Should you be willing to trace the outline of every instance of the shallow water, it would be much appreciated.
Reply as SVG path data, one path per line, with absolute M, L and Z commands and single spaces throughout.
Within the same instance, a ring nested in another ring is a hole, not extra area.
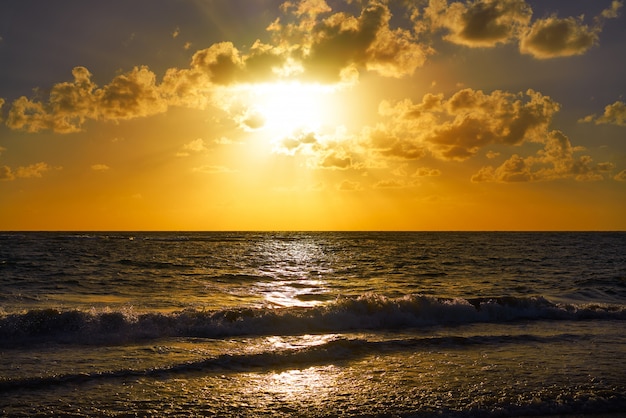
M 626 233 L 303 233 L 2 233 L 0 237 L 0 411 L 7 416 L 74 416 L 338 416 L 532 416 L 558 414 L 618 413 L 626 409 Z

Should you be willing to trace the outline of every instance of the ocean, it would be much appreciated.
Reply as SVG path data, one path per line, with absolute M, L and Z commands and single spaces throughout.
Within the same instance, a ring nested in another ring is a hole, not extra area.
M 626 411 L 626 232 L 599 232 L 141 232 L 125 233 L 3 232 L 0 241 L 0 416 L 82 416 L 356 417 L 486 417 L 618 415 Z

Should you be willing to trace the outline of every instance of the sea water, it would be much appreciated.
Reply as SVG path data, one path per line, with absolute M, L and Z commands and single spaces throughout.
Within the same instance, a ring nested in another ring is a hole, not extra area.
M 429 416 L 489 417 L 596 414 L 617 414 L 626 411 L 626 233 L 398 233 L 394 232 L 192 233 L 28 233 L 0 233 L 0 415 L 5 416 Z

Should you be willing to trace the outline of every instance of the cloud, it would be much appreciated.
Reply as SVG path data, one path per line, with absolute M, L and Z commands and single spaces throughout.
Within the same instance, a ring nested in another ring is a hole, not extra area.
M 22 96 L 14 101 L 7 117 L 6 125 L 12 129 L 24 130 L 27 132 L 34 133 L 42 130 L 51 129 L 65 133 L 78 131 L 78 127 L 70 126 L 55 125 L 55 120 L 44 108 L 43 103 L 33 102 Z
M 619 17 L 619 9 L 623 6 L 623 2 L 619 0 L 613 0 L 610 7 L 609 8 L 602 11 L 600 15 L 599 19 L 611 19 Z
M 3 120 L 3 114 L 2 109 L 6 99 L 0 98 L 0 122 L 4 121 Z
M 524 0 L 479 0 L 464 2 L 454 2 L 450 4 L 445 0 L 430 0 L 424 11 L 424 21 L 416 21 L 416 27 L 433 30 L 444 29 L 449 33 L 443 39 L 453 43 L 470 47 L 490 47 L 518 40 L 520 52 L 541 59 L 571 56 L 583 54 L 598 42 L 604 20 L 616 18 L 622 5 L 622 1 L 613 1 L 608 9 L 603 10 L 600 15 L 595 17 L 593 27 L 583 23 L 583 17 L 568 17 L 560 18 L 555 15 L 531 22 L 533 8 Z
M 345 155 L 340 154 L 335 152 L 329 152 L 319 161 L 318 167 L 322 168 L 339 169 L 347 169 L 352 167 L 352 161 L 350 157 Z
M 71 133 L 81 131 L 88 120 L 116 122 L 163 113 L 173 106 L 203 109 L 211 105 L 222 109 L 245 129 L 258 129 L 264 122 L 259 115 L 232 111 L 221 93 L 240 84 L 296 79 L 327 83 L 355 82 L 363 71 L 373 72 L 384 77 L 401 77 L 413 74 L 435 52 L 424 33 L 427 29 L 446 31 L 445 40 L 470 47 L 489 47 L 519 39 L 521 52 L 540 58 L 549 58 L 582 54 L 596 43 L 604 20 L 617 17 L 622 1 L 614 1 L 596 17 L 594 26 L 585 25 L 581 18 L 552 16 L 531 22 L 532 10 L 525 0 L 477 0 L 464 2 L 440 0 L 429 0 L 426 7 L 410 2 L 394 2 L 396 16 L 392 18 L 389 1 L 348 1 L 349 5 L 340 11 L 332 9 L 325 0 L 285 1 L 280 9 L 283 14 L 267 27 L 269 42 L 255 41 L 247 50 L 240 50 L 231 41 L 219 42 L 194 52 L 187 68 L 168 68 L 159 82 L 155 73 L 146 66 L 139 66 L 118 75 L 103 86 L 96 86 L 88 69 L 78 66 L 72 70 L 73 80 L 52 85 L 48 97 L 19 97 L 12 102 L 3 121 L 9 128 L 33 133 L 48 130 L 58 133 Z M 425 150 L 409 138 L 385 135 L 373 139 L 379 143 L 380 152 L 399 158 L 421 158 Z M 441 154 L 460 159 L 473 155 L 473 147 L 452 147 L 443 129 L 439 137 L 442 144 Z M 477 131 L 476 120 L 470 118 L 463 127 L 458 120 L 455 127 L 465 133 L 473 129 Z M 176 27 L 171 37 L 177 37 L 181 30 Z M 1 110 L 5 99 L 0 99 Z
M 7 165 L 0 166 L 0 180 L 9 181 L 19 178 L 39 178 L 43 176 L 43 173 L 52 169 L 46 162 L 39 162 L 37 163 L 18 167 L 17 169 L 13 169 Z M 0 146 L 0 155 L 7 149 Z M 61 170 L 63 167 L 56 167 L 55 170 Z
M 536 58 L 543 59 L 584 54 L 588 50 L 598 42 L 600 29 L 587 26 L 582 23 L 582 18 L 566 17 L 568 18 L 558 18 L 553 16 L 546 19 L 537 20 L 529 29 L 520 40 L 520 51 L 525 54 L 529 54 Z
M 124 120 L 139 117 L 143 117 L 165 112 L 168 105 L 161 95 L 157 87 L 155 74 L 146 67 L 134 67 L 130 72 L 117 76 L 106 86 L 96 92 L 95 97 L 98 103 L 97 109 L 98 111 L 97 118 L 108 120 Z
M 410 187 L 414 185 L 414 184 L 394 179 L 388 180 L 381 180 L 373 184 L 373 189 L 398 189 Z
M 195 152 L 199 152 L 204 151 L 207 149 L 205 145 L 204 141 L 202 138 L 198 138 L 195 140 L 191 141 L 188 143 L 184 144 L 183 149 Z
M 18 178 L 30 179 L 31 178 L 41 178 L 44 173 L 52 169 L 47 163 L 43 162 L 39 162 L 26 166 L 21 166 L 14 170 L 8 166 L 4 166 L 0 167 L 0 180 L 14 180 Z M 63 167 L 55 167 L 54 169 L 59 170 Z
M 295 132 L 291 135 L 283 138 L 277 142 L 273 152 L 288 155 L 305 155 L 307 159 L 306 164 L 308 168 L 313 169 L 346 170 L 350 169 L 359 170 L 366 166 L 362 163 L 362 150 L 355 139 L 346 135 L 344 129 L 338 129 L 335 133 L 326 135 L 319 135 L 314 132 L 303 131 Z
M 281 139 L 276 145 L 274 152 L 291 155 L 295 155 L 296 152 L 303 151 L 311 151 L 319 145 L 318 140 L 314 132 L 303 131 L 293 132 L 292 134 Z
M 625 169 L 616 174 L 613 178 L 617 181 L 626 182 L 626 169 Z
M 366 130 L 366 136 L 369 143 L 369 147 L 381 155 L 387 157 L 400 159 L 411 160 L 419 159 L 425 156 L 426 152 L 426 148 L 411 137 L 405 137 L 402 133 L 400 137 L 397 131 L 390 130 L 386 127 L 381 126 L 370 130 Z
M 605 107 L 604 114 L 598 117 L 597 115 L 590 115 L 583 118 L 578 121 L 580 122 L 593 122 L 596 124 L 611 124 L 621 126 L 626 126 L 626 103 L 620 101 L 616 101 L 616 102 Z
M 197 51 L 193 56 L 191 62 L 191 70 L 198 70 L 202 73 L 208 76 L 209 80 L 216 84 L 230 84 L 235 80 L 242 67 L 243 63 L 238 49 L 230 42 L 222 42 L 213 45 L 209 48 Z
M 519 151 L 497 166 L 485 166 L 471 178 L 475 182 L 503 182 L 542 181 L 571 178 L 581 181 L 599 180 L 604 178 L 615 168 L 608 162 L 595 163 L 588 155 L 576 155 L 583 149 L 574 147 L 563 133 L 550 128 L 553 117 L 560 109 L 560 105 L 547 96 L 532 90 L 516 93 L 498 90 L 488 93 L 479 90 L 463 89 L 447 98 L 443 95 L 425 94 L 420 102 L 414 103 L 410 100 L 404 100 L 394 103 L 383 101 L 379 107 L 380 115 L 387 118 L 384 122 L 363 131 L 363 144 L 370 150 L 387 159 L 411 156 L 417 159 L 428 154 L 443 160 L 465 160 L 477 154 L 479 150 L 492 145 L 518 147 L 524 144 L 540 144 L 542 148 L 533 155 L 523 156 Z M 438 169 L 418 168 L 413 177 L 441 175 Z M 487 151 L 488 158 L 493 159 L 500 157 L 500 152 Z M 422 151 L 412 155 L 398 150 L 418 150 Z
M 419 167 L 413 175 L 415 177 L 429 177 L 440 176 L 442 172 L 438 169 L 429 168 L 425 167 Z
M 342 182 L 337 185 L 337 190 L 342 191 L 359 191 L 363 190 L 363 189 L 360 183 L 348 180 L 343 180 Z
M 262 77 L 269 77 L 274 64 L 281 62 L 270 49 L 263 49 L 258 43 L 251 49 L 251 53 L 244 58 L 231 42 L 222 42 L 196 52 L 191 59 L 190 67 L 186 69 L 171 68 L 166 71 L 160 84 L 155 75 L 147 66 L 137 67 L 112 79 L 110 83 L 99 88 L 92 80 L 92 74 L 84 67 L 75 67 L 72 71 L 73 81 L 57 83 L 52 88 L 48 97 L 41 100 L 28 98 L 23 96 L 13 101 L 5 123 L 9 128 L 33 133 L 49 130 L 59 133 L 71 133 L 80 131 L 87 120 L 118 121 L 149 116 L 165 112 L 171 106 L 183 106 L 191 108 L 203 108 L 212 103 L 216 105 L 220 104 L 214 94 L 220 86 L 226 86 L 236 82 L 247 82 Z M 252 118 L 243 122 L 252 128 L 258 126 L 258 120 Z
M 16 177 L 21 178 L 41 178 L 43 173 L 51 169 L 50 168 L 47 163 L 43 162 L 39 162 L 25 167 L 19 167 L 16 172 Z
M 10 167 L 5 165 L 6 166 L 0 166 L 0 180 L 9 181 L 14 180 L 15 176 Z
M 283 50 L 291 49 L 290 58 L 294 60 L 305 78 L 328 82 L 335 82 L 352 78 L 361 69 L 377 72 L 384 76 L 399 77 L 413 73 L 415 69 L 423 65 L 428 55 L 432 53 L 430 47 L 420 44 L 411 30 L 404 28 L 394 28 L 390 27 L 391 13 L 386 3 L 370 2 L 363 7 L 359 16 L 343 12 L 331 13 L 332 9 L 324 1 L 304 1 L 297 6 L 292 2 L 287 2 L 284 10 L 291 13 L 295 19 L 290 20 L 290 16 L 285 16 L 285 22 L 278 19 L 267 28 L 273 34 L 274 42 Z
M 266 123 L 266 121 L 262 114 L 252 112 L 254 113 L 245 113 L 237 118 L 240 126 L 245 130 L 254 130 L 262 128 Z
M 420 103 L 415 104 L 408 100 L 404 100 L 393 105 L 387 102 L 381 104 L 379 112 L 391 120 L 368 133 L 370 147 L 387 156 L 420 158 L 428 151 L 440 159 L 449 160 L 464 160 L 473 156 L 483 147 L 494 144 L 519 145 L 525 142 L 541 142 L 554 115 L 561 107 L 550 98 L 532 90 L 521 93 L 513 93 L 497 90 L 487 94 L 480 90 L 464 89 L 459 91 L 447 100 L 441 95 L 426 94 Z
M 595 17 L 593 27 L 583 24 L 583 16 L 577 18 L 573 17 L 559 18 L 555 15 L 535 21 L 520 38 L 520 52 L 531 55 L 536 58 L 543 59 L 581 55 L 585 53 L 599 41 L 599 35 L 605 20 L 619 17 L 618 11 L 624 4 L 620 1 L 613 1 L 608 9 L 603 10 L 599 15 Z
M 111 168 L 105 164 L 97 163 L 99 164 L 93 164 L 90 168 L 94 171 L 102 172 L 107 171 Z
M 293 14 L 300 16 L 307 15 L 311 17 L 315 17 L 316 15 L 328 12 L 332 10 L 325 0 L 309 0 L 291 1 L 287 0 L 281 6 L 282 11 L 293 11 Z
M 449 5 L 446 0 L 430 0 L 429 5 L 425 11 L 425 16 L 431 20 L 433 29 L 444 28 L 450 33 L 443 38 L 450 42 L 471 47 L 492 47 L 500 43 L 506 43 L 514 39 L 525 30 L 532 16 L 532 8 L 523 0 L 480 0 L 466 3 L 455 2 Z
M 60 133 L 79 132 L 87 119 L 113 121 L 124 120 L 161 113 L 167 110 L 167 104 L 160 95 L 156 85 L 156 75 L 146 67 L 136 67 L 132 70 L 116 77 L 106 86 L 99 88 L 91 81 L 91 74 L 85 67 L 75 67 L 72 72 L 74 81 L 55 84 L 51 90 L 47 101 L 43 102 L 29 99 L 23 96 L 14 101 L 8 115 L 6 123 L 9 128 L 23 130 L 31 133 L 48 130 Z
M 574 153 L 580 150 L 573 147 L 567 137 L 561 131 L 551 131 L 545 141 L 543 149 L 539 150 L 534 156 L 525 157 L 515 154 L 508 159 L 497 168 L 490 166 L 483 167 L 472 178 L 472 182 L 523 182 L 552 180 L 566 178 L 573 178 L 579 181 L 587 181 L 600 180 L 613 169 L 613 165 L 609 163 L 594 164 L 590 156 L 575 157 Z

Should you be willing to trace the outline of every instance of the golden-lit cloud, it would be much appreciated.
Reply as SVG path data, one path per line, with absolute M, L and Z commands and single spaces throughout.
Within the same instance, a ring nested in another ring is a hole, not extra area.
M 620 101 L 616 101 L 616 102 L 605 107 L 604 112 L 601 116 L 593 115 L 586 116 L 578 122 L 593 122 L 596 124 L 611 124 L 621 126 L 626 126 L 626 103 Z
M 410 99 L 393 104 L 383 102 L 380 108 L 381 114 L 390 118 L 389 122 L 368 134 L 372 147 L 389 156 L 401 156 L 405 158 L 420 158 L 425 155 L 425 149 L 443 160 L 464 160 L 474 155 L 482 148 L 492 144 L 519 145 L 525 142 L 541 142 L 554 114 L 558 111 L 560 106 L 550 98 L 532 90 L 521 93 L 513 93 L 497 90 L 489 94 L 479 90 L 463 89 L 445 100 L 443 95 L 426 94 L 420 103 L 414 104 Z
M 4 166 L 0 166 L 0 180 L 12 180 L 15 178 L 13 173 L 10 167 L 5 165 Z
M 416 41 L 415 33 L 409 28 L 390 28 L 391 13 L 386 3 L 370 2 L 365 5 L 358 16 L 343 12 L 331 13 L 332 9 L 323 1 L 306 1 L 298 4 L 291 2 L 285 3 L 284 10 L 292 12 L 294 19 L 277 20 L 267 28 L 274 34 L 274 40 L 282 50 L 291 50 L 291 56 L 305 79 L 313 79 L 325 82 L 334 82 L 351 80 L 363 69 L 376 72 L 384 76 L 399 77 L 413 73 L 415 69 L 423 65 L 428 55 L 432 53 L 431 48 Z
M 560 110 L 560 105 L 549 97 L 533 90 L 515 93 L 498 90 L 488 93 L 479 90 L 463 89 L 446 98 L 443 94 L 425 94 L 420 102 L 414 103 L 408 98 L 394 103 L 383 101 L 378 108 L 384 120 L 372 127 L 364 127 L 359 141 L 344 139 L 320 141 L 314 134 L 305 132 L 285 138 L 279 143 L 279 151 L 289 155 L 304 153 L 312 156 L 311 168 L 350 169 L 362 169 L 366 167 L 395 167 L 394 174 L 407 176 L 405 161 L 419 160 L 431 155 L 443 161 L 463 161 L 475 156 L 480 150 L 493 146 L 519 148 L 525 144 L 538 144 L 544 147 L 532 155 L 525 157 L 516 152 L 497 167 L 488 166 L 483 168 L 471 179 L 475 182 L 494 181 L 501 182 L 524 181 L 542 181 L 569 178 L 580 180 L 599 180 L 612 170 L 613 166 L 607 163 L 595 164 L 589 156 L 575 156 L 582 149 L 573 146 L 564 134 L 551 128 L 553 116 Z M 383 180 L 376 184 L 375 188 L 394 188 L 407 187 L 413 184 L 394 180 Z M 421 167 L 414 172 L 413 177 L 441 176 L 441 169 Z M 491 159 L 499 158 L 502 153 L 489 150 L 485 153 Z
M 337 185 L 337 190 L 342 191 L 346 191 L 350 192 L 357 191 L 362 191 L 363 189 L 362 185 L 358 182 L 348 180 L 344 180 Z
M 574 153 L 581 150 L 572 146 L 569 139 L 560 131 L 551 131 L 547 137 L 542 150 L 538 151 L 536 155 L 525 157 L 515 154 L 499 166 L 495 168 L 491 166 L 483 167 L 477 174 L 472 177 L 472 181 L 477 182 L 491 181 L 500 182 L 520 182 L 552 180 L 566 178 L 574 178 L 580 181 L 601 180 L 615 167 L 610 163 L 604 163 L 594 164 L 590 156 L 575 157 Z
M 146 67 L 134 67 L 130 72 L 117 76 L 106 86 L 96 92 L 95 96 L 98 112 L 96 119 L 112 120 L 116 121 L 148 116 L 164 112 L 167 110 L 168 105 L 157 88 L 155 74 Z
M 37 178 L 41 178 L 45 172 L 52 170 L 53 168 L 44 162 L 39 162 L 26 166 L 21 166 L 16 169 L 15 170 L 8 166 L 4 166 L 0 167 L 0 180 L 14 180 L 19 178 L 26 179 Z M 60 170 L 61 167 L 57 167 L 53 169 Z
M 621 171 L 613 177 L 615 181 L 626 182 L 626 169 Z
M 19 167 L 16 172 L 16 178 L 38 178 L 42 177 L 43 173 L 50 170 L 51 168 L 47 163 L 43 162 L 37 162 L 39 163 L 32 164 L 28 166 L 23 167 Z
M 138 66 L 113 78 L 110 82 L 100 87 L 93 82 L 91 71 L 79 65 L 72 70 L 73 81 L 56 83 L 50 90 L 48 97 L 19 97 L 11 103 L 5 122 L 9 128 L 32 133 L 49 130 L 59 133 L 80 132 L 87 120 L 110 121 L 116 122 L 163 113 L 173 106 L 203 109 L 210 105 L 225 108 L 220 91 L 233 85 L 298 80 L 320 83 L 356 82 L 361 71 L 370 71 L 384 77 L 401 77 L 410 75 L 425 64 L 428 57 L 435 53 L 433 46 L 419 38 L 423 29 L 415 24 L 416 20 L 434 30 L 448 31 L 443 37 L 450 42 L 472 47 L 490 47 L 519 38 L 521 52 L 542 58 L 582 54 L 597 42 L 603 20 L 616 17 L 622 2 L 615 1 L 597 17 L 595 27 L 585 25 L 581 18 L 553 16 L 531 22 L 532 10 L 524 0 L 478 0 L 466 3 L 431 0 L 420 14 L 416 5 L 406 7 L 405 12 L 411 12 L 414 25 L 392 26 L 392 14 L 388 3 L 372 1 L 363 3 L 360 13 L 336 12 L 323 0 L 284 3 L 281 9 L 285 14 L 267 27 L 271 43 L 256 40 L 247 51 L 241 51 L 230 41 L 219 42 L 194 52 L 187 68 L 167 68 L 160 82 L 148 66 Z M 391 138 L 377 138 L 387 152 L 405 158 L 417 158 L 421 152 L 402 140 Z M 234 112 L 224 109 L 245 128 L 254 130 L 262 126 L 265 119 L 258 113 Z M 176 38 L 180 32 L 178 26 L 171 35 Z M 5 100 L 0 99 L 0 111 Z
M 599 19 L 613 19 L 619 17 L 619 11 L 623 6 L 623 1 L 621 0 L 613 0 L 610 7 L 602 11 L 600 15 Z
M 492 47 L 500 43 L 506 43 L 518 37 L 525 29 L 531 20 L 532 10 L 524 0 L 482 0 L 464 3 L 454 2 L 450 4 L 445 0 L 430 0 L 429 5 L 426 9 L 425 16 L 431 20 L 433 29 L 445 28 L 449 33 L 443 38 L 454 43 L 471 47 Z
M 491 47 L 508 42 L 519 41 L 520 52 L 542 59 L 585 54 L 593 45 L 597 44 L 604 20 L 618 17 L 618 11 L 622 6 L 622 1 L 613 1 L 610 6 L 593 19 L 594 23 L 591 27 L 583 22 L 583 17 L 568 17 L 560 18 L 554 15 L 532 21 L 533 10 L 525 0 L 479 0 L 464 2 L 455 1 L 449 4 L 447 0 L 430 0 L 424 11 L 425 21 L 418 20 L 415 25 L 419 28 L 429 28 L 432 32 L 442 28 L 446 33 L 444 39 L 453 43 L 470 47 Z
M 352 161 L 349 156 L 334 152 L 328 152 L 320 161 L 318 166 L 322 168 L 339 169 L 347 169 L 352 167 Z
M 275 151 L 279 153 L 282 153 L 290 155 L 294 155 L 298 151 L 303 151 L 305 148 L 310 151 L 313 148 L 320 144 L 314 132 L 300 131 L 296 131 L 278 141 Z
M 184 149 L 190 150 L 196 152 L 198 152 L 206 150 L 205 144 L 203 139 L 201 138 L 197 138 L 197 139 L 190 142 L 184 145 Z
M 211 82 L 217 84 L 229 84 L 233 82 L 237 79 L 243 65 L 243 61 L 237 48 L 230 42 L 222 42 L 213 45 L 209 48 L 198 51 L 193 55 L 191 62 L 191 69 L 199 71 L 201 74 L 206 75 Z
M 520 51 L 540 59 L 578 55 L 583 54 L 597 42 L 599 29 L 590 27 L 582 23 L 582 18 L 569 17 L 565 18 L 558 18 L 553 16 L 546 19 L 537 20 L 522 38 L 520 44 Z
M 167 105 L 157 89 L 155 74 L 146 67 L 136 67 L 129 72 L 117 76 L 106 86 L 99 88 L 91 81 L 92 74 L 84 67 L 75 67 L 72 72 L 74 81 L 55 84 L 51 90 L 47 101 L 38 101 L 29 99 L 23 96 L 14 101 L 8 115 L 6 125 L 12 129 L 18 129 L 33 133 L 45 130 L 61 133 L 79 132 L 87 119 L 95 120 L 116 121 L 148 116 L 167 111 Z
M 442 172 L 438 169 L 425 167 L 421 167 L 417 169 L 413 175 L 415 177 L 431 177 L 440 176 Z
M 397 179 L 389 179 L 387 180 L 381 180 L 374 183 L 372 187 L 375 189 L 401 189 L 414 186 L 414 184 L 409 182 L 402 181 Z
M 100 163 L 99 163 L 91 165 L 91 168 L 93 171 L 102 172 L 110 170 L 110 168 L 108 165 Z
M 382 124 L 373 129 L 365 129 L 365 135 L 368 142 L 369 148 L 375 151 L 381 155 L 387 157 L 410 160 L 413 159 L 419 159 L 425 156 L 426 150 L 424 146 L 414 137 L 406 135 L 406 132 L 400 132 L 398 127 L 389 129 L 391 128 Z
M 600 15 L 595 17 L 593 26 L 586 25 L 583 20 L 585 16 L 560 18 L 554 15 L 544 19 L 537 19 L 520 38 L 520 51 L 539 59 L 543 59 L 581 55 L 585 53 L 592 47 L 598 43 L 604 20 L 618 17 L 618 11 L 624 4 L 620 1 L 613 1 L 608 9 L 603 10 Z
M 167 70 L 161 83 L 157 83 L 157 76 L 147 66 L 135 67 L 130 71 L 119 75 L 103 87 L 99 87 L 91 80 L 92 75 L 85 67 L 75 67 L 72 72 L 74 81 L 59 83 L 53 86 L 46 100 L 29 99 L 23 96 L 14 101 L 9 111 L 6 123 L 9 128 L 33 133 L 45 130 L 51 130 L 58 133 L 71 133 L 80 131 L 87 120 L 118 121 L 155 115 L 167 111 L 170 106 L 183 106 L 193 108 L 205 108 L 211 101 L 213 91 L 217 86 L 254 78 L 251 74 L 246 73 L 244 62 L 238 50 L 229 42 L 222 42 L 195 53 L 191 59 L 190 68 L 184 69 L 171 68 Z M 257 71 L 255 78 L 270 71 L 270 67 L 261 69 L 261 57 L 266 53 L 258 53 L 254 53 L 248 57 L 251 67 Z M 271 60 L 266 59 L 268 67 Z

